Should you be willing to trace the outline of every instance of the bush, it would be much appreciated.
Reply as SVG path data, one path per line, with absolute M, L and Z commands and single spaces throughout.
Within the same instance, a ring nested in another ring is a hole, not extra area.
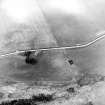
M 45 102 L 52 101 L 53 100 L 53 96 L 52 95 L 48 95 L 40 94 L 37 96 L 33 95 L 32 98 L 32 100 L 37 101 L 41 101 Z
M 52 95 L 48 95 L 40 94 L 37 96 L 33 95 L 30 99 L 21 99 L 15 100 L 4 102 L 3 101 L 0 105 L 37 105 L 36 102 L 48 102 L 53 100 L 53 96 Z

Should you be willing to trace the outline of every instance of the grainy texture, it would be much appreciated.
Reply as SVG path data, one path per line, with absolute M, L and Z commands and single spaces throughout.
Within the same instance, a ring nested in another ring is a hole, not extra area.
M 35 102 L 32 105 L 36 104 L 39 105 L 100 105 L 104 105 L 105 93 L 104 95 L 105 87 L 105 81 L 103 80 L 98 81 L 98 82 L 94 80 L 94 84 L 85 84 L 82 86 L 80 88 L 78 84 L 71 83 L 69 82 L 59 83 L 61 82 L 56 83 L 52 82 L 41 82 L 39 86 L 34 84 L 33 85 L 28 85 L 23 83 L 19 83 L 11 85 L 5 86 L 0 87 L 0 90 L 4 96 L 3 96 L 4 98 L 0 100 L 2 102 L 0 103 L 5 102 L 5 103 L 7 102 L 8 104 L 14 102 L 14 101 L 19 103 L 18 104 L 29 102 L 31 104 L 31 102 Z M 74 91 L 68 91 L 71 87 L 73 90 Z M 15 105 L 14 103 L 13 105 Z M 93 77 L 94 79 L 94 76 Z
M 9 100 L 10 102 L 19 104 L 20 101 L 24 105 L 24 98 L 27 104 L 34 93 L 34 99 L 37 99 L 37 104 L 42 105 L 105 105 L 105 83 L 104 79 L 105 71 L 105 48 L 104 37 L 103 39 L 94 44 L 93 45 L 83 49 L 68 50 L 64 51 L 65 50 L 44 51 L 41 55 L 36 57 L 38 61 L 38 63 L 34 65 L 30 65 L 25 63 L 25 57 L 21 55 L 17 55 L 7 56 L 1 59 L 0 60 L 0 102 L 5 101 L 5 102 Z M 82 44 L 87 43 L 96 38 L 96 33 L 105 30 L 105 23 L 104 25 L 105 18 L 105 0 L 91 0 L 93 1 L 85 0 L 66 0 L 62 1 L 58 0 L 44 0 L 44 2 L 41 0 L 34 0 L 34 7 L 35 8 L 33 14 L 29 20 L 25 23 L 19 23 L 13 20 L 6 15 L 5 11 L 0 8 L 0 54 L 8 53 L 17 50 L 21 50 L 39 48 L 44 48 L 60 46 L 71 46 L 77 44 Z M 66 2 L 67 9 L 71 8 L 68 12 L 62 10 Z M 72 8 L 77 7 L 78 11 L 76 13 L 75 11 L 71 13 L 70 11 L 75 9 Z M 80 8 L 82 14 L 77 14 Z M 68 59 L 73 60 L 73 62 L 68 62 Z M 62 2 L 61 8 L 57 8 Z M 51 5 L 56 2 L 57 6 Z M 48 101 L 43 102 L 43 98 Z M 29 0 L 29 1 L 33 1 L 33 0 Z M 4 0 L 1 1 L 4 2 Z M 41 96 L 38 95 L 41 94 Z

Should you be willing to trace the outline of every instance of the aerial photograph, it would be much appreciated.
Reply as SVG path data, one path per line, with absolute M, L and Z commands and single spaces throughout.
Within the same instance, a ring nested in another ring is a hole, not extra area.
M 105 105 L 105 0 L 0 0 L 0 105 Z

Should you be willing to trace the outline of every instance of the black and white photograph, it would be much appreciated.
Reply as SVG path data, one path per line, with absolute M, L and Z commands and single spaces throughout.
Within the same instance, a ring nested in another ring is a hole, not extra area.
M 105 0 L 0 0 L 0 105 L 105 105 Z

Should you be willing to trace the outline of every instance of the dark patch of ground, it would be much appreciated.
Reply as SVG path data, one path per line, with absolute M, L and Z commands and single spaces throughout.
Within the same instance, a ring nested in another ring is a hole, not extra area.
M 37 96 L 33 95 L 30 99 L 22 99 L 14 100 L 10 101 L 2 102 L 0 105 L 37 105 L 36 102 L 45 102 L 43 103 L 48 102 L 49 102 L 54 100 L 52 95 L 48 95 L 40 94 Z

